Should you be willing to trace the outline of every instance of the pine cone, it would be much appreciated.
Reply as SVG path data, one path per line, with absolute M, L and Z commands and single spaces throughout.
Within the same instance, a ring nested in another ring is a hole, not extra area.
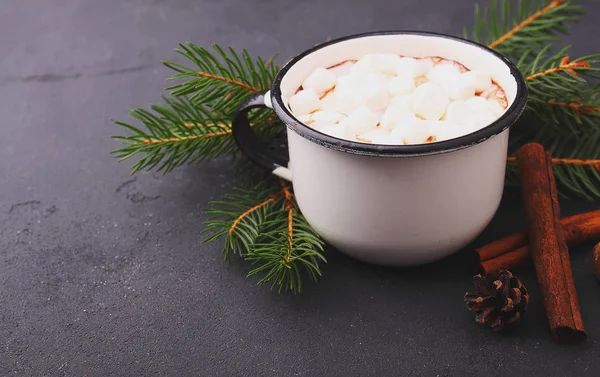
M 528 301 L 528 293 L 526 288 L 517 277 L 513 276 L 511 272 L 506 270 L 498 270 L 485 276 L 479 275 L 474 276 L 473 280 L 478 294 L 465 294 L 464 300 L 468 308 L 476 313 L 476 322 L 491 328 L 495 331 L 501 331 L 517 323 L 524 318 Z

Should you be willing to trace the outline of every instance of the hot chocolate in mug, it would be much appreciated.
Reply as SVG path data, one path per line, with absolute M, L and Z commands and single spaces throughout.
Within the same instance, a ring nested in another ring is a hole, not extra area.
M 523 76 L 508 58 L 484 46 L 452 36 L 432 33 L 405 31 L 387 31 L 349 36 L 319 45 L 289 60 L 277 74 L 269 91 L 251 97 L 241 105 L 232 125 L 233 137 L 240 148 L 251 160 L 282 178 L 292 182 L 298 205 L 307 221 L 328 243 L 344 253 L 363 261 L 387 265 L 416 265 L 438 260 L 463 248 L 482 232 L 492 219 L 499 206 L 504 186 L 509 130 L 522 114 L 527 103 L 527 87 Z M 411 145 L 378 145 L 339 139 L 320 132 L 300 122 L 290 111 L 288 101 L 309 74 L 319 67 L 329 67 L 347 60 L 356 60 L 369 53 L 391 53 L 414 57 L 435 56 L 457 61 L 471 70 L 484 70 L 504 90 L 509 105 L 502 116 L 491 124 L 469 134 L 445 141 Z M 249 110 L 261 107 L 271 107 L 287 127 L 289 158 L 275 155 L 261 143 L 251 129 L 247 116 Z

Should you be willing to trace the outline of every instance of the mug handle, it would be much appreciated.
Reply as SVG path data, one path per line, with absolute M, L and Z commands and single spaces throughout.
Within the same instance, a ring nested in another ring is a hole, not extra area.
M 269 91 L 253 94 L 240 105 L 234 118 L 232 125 L 232 135 L 236 143 L 242 152 L 253 162 L 257 165 L 270 171 L 274 174 L 288 181 L 292 180 L 292 171 L 287 167 L 288 163 L 286 158 L 271 151 L 263 144 L 252 130 L 250 124 L 248 117 L 248 112 L 253 109 L 258 108 L 271 108 L 270 103 Z

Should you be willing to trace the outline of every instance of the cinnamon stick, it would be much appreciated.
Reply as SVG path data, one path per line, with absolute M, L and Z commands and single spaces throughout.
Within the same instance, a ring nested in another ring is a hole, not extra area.
M 517 232 L 480 248 L 475 251 L 476 256 L 479 260 L 475 267 L 478 273 L 486 274 L 499 269 L 511 269 L 531 265 L 532 261 L 529 246 L 526 241 L 521 245 L 509 251 L 502 250 L 517 243 L 512 240 L 526 236 L 526 232 Z M 563 218 L 561 221 L 565 235 L 567 246 L 572 247 L 578 246 L 584 243 L 600 239 L 600 210 Z M 490 255 L 496 255 L 491 258 Z
M 555 180 L 553 175 L 550 155 L 545 153 L 544 148 L 536 143 L 529 143 L 520 148 L 516 155 L 520 183 L 528 227 L 528 236 L 537 277 L 547 315 L 552 336 L 558 343 L 577 343 L 587 338 L 582 319 L 572 274 L 567 246 L 560 220 L 560 211 Z
M 499 269 L 512 270 L 532 263 L 531 253 L 528 245 L 519 248 L 509 253 L 504 254 L 492 259 L 487 260 L 476 265 L 477 272 L 486 275 Z
M 550 153 L 546 151 L 546 166 L 550 183 L 550 192 L 552 201 L 554 216 L 555 232 L 559 248 L 558 253 L 563 266 L 556 273 L 559 278 L 562 271 L 564 275 L 565 286 L 570 303 L 562 302 L 565 313 L 565 317 L 559 317 L 557 321 L 562 322 L 557 324 L 552 332 L 556 340 L 562 343 L 577 343 L 586 339 L 587 337 L 582 318 L 571 266 L 569 252 L 564 231 L 560 222 L 560 208 L 555 178 L 553 174 L 553 170 L 552 159 Z M 557 291 L 561 289 L 560 283 L 555 282 Z M 548 298 L 548 301 L 553 301 L 557 298 L 553 297 Z M 548 274 L 544 278 L 552 278 Z M 542 249 L 542 253 L 548 253 Z M 558 313 L 558 309 L 552 308 Z M 543 262 L 548 259 L 544 257 Z
M 594 247 L 593 252 L 593 266 L 595 275 L 598 281 L 600 282 L 600 243 L 599 243 Z
M 600 238 L 600 210 L 579 214 L 561 219 L 561 223 L 566 234 L 568 246 L 575 246 L 570 243 L 572 242 L 584 243 L 598 237 Z M 477 257 L 481 263 L 489 260 L 514 251 L 519 248 L 527 245 L 527 235 L 525 231 L 512 233 L 498 240 L 494 241 L 475 250 Z M 582 238 L 593 237 L 584 241 L 582 241 Z

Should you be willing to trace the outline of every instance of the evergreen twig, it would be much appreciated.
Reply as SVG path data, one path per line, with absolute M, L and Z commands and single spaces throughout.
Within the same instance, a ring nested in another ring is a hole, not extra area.
M 600 147 L 600 130 L 585 138 L 577 138 L 573 136 L 569 138 L 549 137 L 541 137 L 528 140 L 539 142 L 551 153 L 554 173 L 561 196 L 568 198 L 576 196 L 590 200 L 600 198 Z M 507 158 L 507 185 L 517 185 L 516 166 L 516 160 L 513 156 Z
M 279 188 L 271 179 L 248 189 L 238 189 L 235 194 L 225 194 L 221 200 L 212 202 L 206 212 L 209 217 L 205 223 L 207 232 L 214 232 L 206 241 L 213 241 L 224 236 L 224 255 L 227 260 L 232 253 L 252 262 L 256 266 L 247 274 L 251 276 L 261 274 L 260 284 L 267 283 L 278 291 L 289 290 L 297 293 L 302 291 L 302 273 L 315 281 L 321 274 L 319 264 L 326 261 L 323 255 L 325 245 L 317 233 L 311 228 L 297 208 L 291 189 L 288 184 L 280 180 Z
M 175 50 L 194 64 L 194 68 L 181 64 L 169 61 L 163 61 L 163 64 L 176 72 L 169 80 L 180 80 L 177 84 L 172 85 L 167 88 L 173 96 L 188 95 L 192 105 L 209 106 L 214 110 L 227 115 L 232 116 L 240 103 L 252 94 L 269 88 L 275 75 L 279 69 L 272 60 L 264 60 L 260 58 L 252 59 L 250 55 L 244 48 L 240 54 L 230 47 L 226 51 L 217 45 L 213 45 L 215 54 L 188 41 Z
M 552 42 L 560 40 L 559 33 L 566 33 L 568 23 L 577 22 L 582 12 L 582 8 L 578 5 L 576 0 L 520 0 L 515 7 L 513 0 L 492 0 L 489 4 L 480 9 L 479 5 L 475 4 L 475 24 L 470 33 L 465 29 L 463 35 L 468 38 L 491 47 L 507 55 L 518 57 L 522 53 L 530 49 L 542 48 Z
M 600 54 L 591 55 L 572 60 L 567 54 L 569 46 L 548 57 L 549 45 L 538 52 L 527 51 L 518 63 L 519 68 L 527 78 L 529 93 L 528 110 L 533 115 L 528 123 L 533 124 L 536 128 L 524 126 L 516 131 L 523 130 L 533 134 L 534 139 L 538 139 L 538 134 L 547 137 L 588 137 L 600 130 L 600 102 L 598 96 L 600 92 L 597 87 L 590 87 L 587 79 L 596 78 L 599 72 Z M 527 59 L 528 55 L 535 58 Z
M 195 163 L 207 159 L 212 159 L 222 155 L 236 153 L 237 149 L 231 136 L 231 121 L 229 117 L 201 105 L 193 105 L 182 95 L 181 97 L 165 98 L 165 105 L 150 105 L 152 112 L 142 109 L 135 109 L 130 111 L 131 115 L 143 123 L 145 129 L 120 121 L 113 121 L 117 124 L 123 126 L 130 134 L 126 136 L 112 136 L 126 145 L 112 152 L 121 161 L 137 155 L 141 156 L 132 167 L 132 173 L 142 170 L 156 169 L 165 173 L 185 163 Z M 259 134 L 264 132 L 273 133 L 273 125 L 276 121 L 270 110 L 262 110 L 251 115 L 251 122 L 256 127 Z

